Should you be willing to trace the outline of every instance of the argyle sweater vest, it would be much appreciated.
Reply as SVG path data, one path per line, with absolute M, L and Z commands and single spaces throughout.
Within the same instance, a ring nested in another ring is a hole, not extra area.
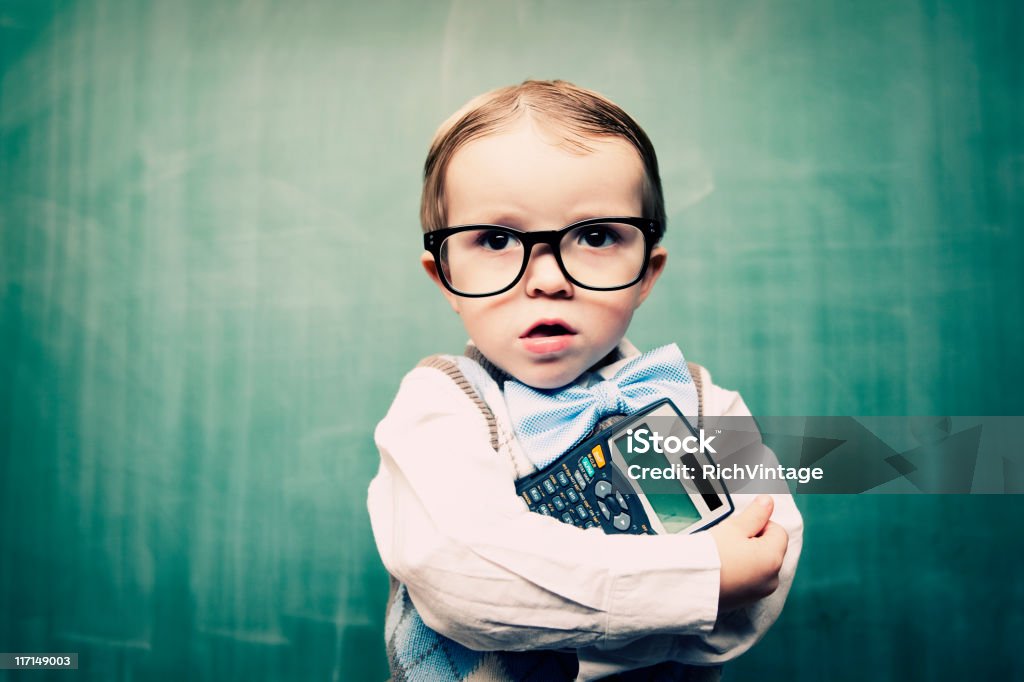
M 519 652 L 483 652 L 472 650 L 430 629 L 421 619 L 404 586 L 392 577 L 385 622 L 386 648 L 393 682 L 459 682 L 464 681 L 551 682 L 574 679 L 578 671 L 578 658 L 572 651 L 542 650 Z M 635 682 L 712 682 L 720 679 L 721 667 L 699 667 L 670 662 L 664 662 L 653 666 L 629 671 L 607 679 Z M 494 414 L 461 369 L 457 360 L 449 356 L 431 356 L 420 362 L 419 367 L 432 367 L 446 374 L 465 392 L 487 422 L 496 456 L 500 456 L 499 435 Z M 471 345 L 465 355 L 476 363 L 500 386 L 510 377 L 490 362 Z M 704 421 L 699 366 L 688 363 L 698 394 L 698 424 Z M 611 416 L 599 423 L 595 430 L 606 428 L 623 416 Z M 606 361 L 614 361 L 619 357 L 609 357 Z

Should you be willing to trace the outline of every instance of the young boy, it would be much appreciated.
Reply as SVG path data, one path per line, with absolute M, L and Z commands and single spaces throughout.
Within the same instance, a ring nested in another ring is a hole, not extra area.
M 690 535 L 607 535 L 597 528 L 581 529 L 529 511 L 515 490 L 514 481 L 542 468 L 610 415 L 635 411 L 612 388 L 619 369 L 650 361 L 663 397 L 671 397 L 685 414 L 749 416 L 740 395 L 713 385 L 706 370 L 687 364 L 674 344 L 642 356 L 624 337 L 634 311 L 645 300 L 666 265 L 667 252 L 659 243 L 666 222 L 655 152 L 643 130 L 623 111 L 604 97 L 565 82 L 527 82 L 477 96 L 439 128 L 426 161 L 421 216 L 427 250 L 421 264 L 463 322 L 471 340 L 466 356 L 434 356 L 406 375 L 391 408 L 375 432 L 382 466 L 370 486 L 368 505 L 380 556 L 394 580 L 385 629 L 393 679 L 594 679 L 619 673 L 621 679 L 718 679 L 721 663 L 752 647 L 779 615 L 794 575 L 802 538 L 802 520 L 789 495 L 733 496 L 737 512 L 711 530 Z M 593 387 L 603 407 L 585 425 L 572 420 L 563 430 L 537 435 L 529 410 L 538 393 L 555 398 L 568 387 Z

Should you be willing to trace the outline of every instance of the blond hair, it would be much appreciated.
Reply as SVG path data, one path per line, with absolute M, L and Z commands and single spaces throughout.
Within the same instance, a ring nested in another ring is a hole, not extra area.
M 625 140 L 637 150 L 645 171 L 642 203 L 643 217 L 656 220 L 663 231 L 665 223 L 664 199 L 655 151 L 645 132 L 626 112 L 602 95 L 561 80 L 548 81 L 528 80 L 521 84 L 496 89 L 473 98 L 444 122 L 434 136 L 424 167 L 424 179 L 420 213 L 421 223 L 424 233 L 446 227 L 445 187 L 444 178 L 450 161 L 459 149 L 473 140 L 501 131 L 525 116 L 532 116 L 538 123 L 545 124 L 560 137 L 563 144 L 580 152 L 588 152 L 587 139 L 595 137 L 616 137 Z

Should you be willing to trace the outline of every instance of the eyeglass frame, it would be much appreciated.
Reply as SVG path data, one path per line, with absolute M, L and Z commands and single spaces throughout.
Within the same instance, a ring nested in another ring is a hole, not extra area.
M 548 244 L 562 273 L 569 282 L 584 289 L 595 291 L 615 291 L 631 287 L 642 280 L 649 266 L 651 252 L 663 234 L 663 228 L 657 220 L 637 217 L 598 217 L 579 221 L 557 230 L 527 231 L 496 224 L 472 224 L 446 227 L 423 234 L 424 247 L 433 257 L 436 271 L 445 288 L 457 296 L 469 298 L 482 298 L 502 294 L 517 285 L 524 275 L 529 264 L 533 246 L 540 244 Z M 562 237 L 569 231 L 590 225 L 599 225 L 608 223 L 628 224 L 640 230 L 645 242 L 643 263 L 636 277 L 627 284 L 611 287 L 591 287 L 580 282 L 569 273 L 562 259 L 560 244 Z M 523 244 L 524 254 L 521 268 L 511 283 L 501 289 L 486 294 L 469 294 L 455 289 L 443 272 L 441 264 L 441 247 L 447 238 L 456 233 L 487 228 L 500 230 L 513 235 Z

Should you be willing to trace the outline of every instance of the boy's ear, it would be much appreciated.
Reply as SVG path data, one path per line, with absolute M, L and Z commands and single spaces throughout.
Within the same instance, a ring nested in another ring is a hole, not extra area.
M 437 286 L 448 301 L 453 310 L 458 314 L 460 312 L 458 304 L 459 302 L 459 297 L 454 295 L 445 287 L 438 274 L 433 255 L 425 251 L 421 256 L 421 264 L 429 277 Z
M 647 270 L 640 284 L 640 290 L 637 303 L 637 307 L 644 302 L 651 291 L 655 283 L 662 273 L 667 261 L 667 250 L 663 247 L 659 245 L 654 247 L 651 252 Z

